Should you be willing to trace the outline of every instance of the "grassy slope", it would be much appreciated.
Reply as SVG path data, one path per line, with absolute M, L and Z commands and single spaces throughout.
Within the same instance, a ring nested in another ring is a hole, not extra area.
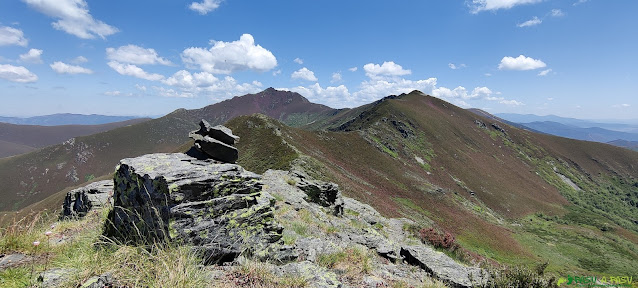
M 507 131 L 507 135 L 491 127 L 492 121 L 432 97 L 425 97 L 418 92 L 374 104 L 345 125 L 342 117 L 338 125 L 325 125 L 340 128 L 335 132 L 298 130 L 271 121 L 270 135 L 282 134 L 280 138 L 270 137 L 240 146 L 240 162 L 252 170 L 251 163 L 260 163 L 254 158 L 271 154 L 272 150 L 266 147 L 279 147 L 282 139 L 305 155 L 318 159 L 321 172 L 328 179 L 339 183 L 345 194 L 371 204 L 388 216 L 402 215 L 452 232 L 465 247 L 484 256 L 508 263 L 528 263 L 550 260 L 550 270 L 561 272 L 634 273 L 638 263 L 636 224 L 621 218 L 632 214 L 629 199 L 638 199 L 633 193 L 638 153 L 602 144 L 577 141 L 523 131 L 500 123 Z M 256 133 L 266 133 L 257 127 L 240 129 L 241 123 L 263 119 L 246 117 L 227 124 L 246 140 Z M 554 168 L 584 189 L 578 192 L 561 181 Z M 604 257 L 584 252 L 594 246 Z M 610 196 L 608 207 L 594 202 Z M 482 120 L 488 129 L 479 127 L 473 120 Z M 289 158 L 293 153 L 282 153 Z M 622 196 L 629 200 L 618 201 Z

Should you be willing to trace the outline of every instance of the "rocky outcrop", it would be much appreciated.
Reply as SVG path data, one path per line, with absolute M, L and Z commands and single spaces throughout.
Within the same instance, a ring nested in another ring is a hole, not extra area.
M 298 188 L 305 192 L 306 196 L 304 198 L 306 201 L 318 204 L 324 207 L 328 207 L 336 217 L 343 214 L 343 200 L 338 185 L 334 183 L 311 179 L 303 172 L 296 171 L 292 173 L 292 177 L 294 177 Z
M 105 205 L 113 203 L 112 195 L 113 195 L 113 180 L 105 180 L 92 183 L 84 187 L 72 190 L 66 194 L 63 204 L 63 217 L 75 217 L 73 216 L 81 217 L 93 209 L 104 207 Z
M 233 146 L 239 137 L 232 134 L 232 131 L 226 127 L 219 125 L 213 127 L 205 120 L 201 120 L 199 124 L 200 129 L 189 133 L 189 137 L 195 140 L 194 148 L 195 148 L 199 155 L 205 156 L 196 158 L 209 158 L 227 163 L 235 163 L 238 158 L 238 150 Z M 190 152 L 194 154 L 195 150 Z
M 199 160 L 184 154 L 151 154 L 138 157 L 121 160 L 116 170 L 115 177 L 114 209 L 110 212 L 105 234 L 123 241 L 144 244 L 167 241 L 173 241 L 190 245 L 203 255 L 207 263 L 229 262 L 242 253 L 267 257 L 269 249 L 275 249 L 280 255 L 284 255 L 276 245 L 269 245 L 280 240 L 282 229 L 273 219 L 274 198 L 263 192 L 259 175 L 245 170 L 237 164 L 218 164 L 213 161 Z
M 410 286 L 419 287 L 424 285 L 421 279 L 433 277 L 453 287 L 471 287 L 484 283 L 485 272 L 480 268 L 466 266 L 458 263 L 443 253 L 423 244 L 404 228 L 416 223 L 404 218 L 385 218 L 372 207 L 356 200 L 338 195 L 342 215 L 335 216 L 332 209 L 326 209 L 325 201 L 316 201 L 325 197 L 310 197 L 303 188 L 313 185 L 301 184 L 291 185 L 290 179 L 301 182 L 300 173 L 303 177 L 304 183 L 317 183 L 317 181 L 299 172 L 269 170 L 264 173 L 262 180 L 266 191 L 278 199 L 276 217 L 285 227 L 283 234 L 287 239 L 294 239 L 292 246 L 298 255 L 298 259 L 306 261 L 275 267 L 273 272 L 288 275 L 300 276 L 307 280 L 310 287 L 391 287 L 392 283 L 405 282 Z M 345 276 L 343 270 L 319 269 L 314 265 L 327 258 L 336 257 L 354 249 L 369 251 L 379 257 L 370 257 L 370 271 L 360 273 L 357 277 Z

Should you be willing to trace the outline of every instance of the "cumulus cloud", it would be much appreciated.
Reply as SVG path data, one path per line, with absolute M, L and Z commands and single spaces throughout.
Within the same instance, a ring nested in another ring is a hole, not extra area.
M 119 48 L 106 48 L 107 59 L 123 63 L 133 64 L 137 65 L 154 64 L 171 65 L 172 63 L 168 60 L 159 56 L 155 50 L 150 48 L 146 49 L 135 45 L 128 45 L 124 46 L 120 46 Z
M 493 93 L 489 88 L 485 87 L 475 87 L 472 91 L 468 93 L 467 89 L 462 86 L 458 86 L 457 88 L 451 89 L 444 87 L 439 87 L 432 90 L 432 96 L 440 98 L 459 98 L 467 100 L 474 99 L 488 99 Z
M 205 0 L 201 2 L 192 2 L 189 6 L 190 9 L 199 13 L 202 15 L 205 15 L 210 12 L 218 8 L 223 0 Z
M 79 66 L 66 64 L 66 63 L 58 61 L 57 61 L 52 64 L 50 64 L 50 66 L 56 73 L 61 74 L 92 74 L 93 72 L 92 70 Z
M 139 78 L 151 81 L 156 81 L 164 79 L 163 75 L 153 73 L 149 73 L 145 71 L 141 68 L 135 65 L 131 64 L 126 64 L 120 63 L 116 61 L 111 61 L 106 64 L 120 74 Z
M 16 45 L 26 47 L 28 44 L 28 40 L 24 36 L 23 31 L 18 29 L 6 26 L 0 26 L 0 46 Z
M 545 76 L 553 70 L 551 69 L 547 69 L 545 70 L 544 70 L 538 73 L 538 76 Z
M 356 72 L 358 69 L 358 67 L 352 67 L 348 69 L 348 70 L 352 72 Z
M 41 55 L 43 54 L 43 50 L 37 49 L 30 49 L 27 53 L 19 55 L 19 60 L 22 62 L 30 63 L 34 63 L 39 64 L 44 62 L 41 59 Z
M 318 81 L 317 77 L 315 77 L 314 72 L 310 70 L 305 67 L 302 68 L 292 73 L 291 78 L 294 79 L 300 79 L 308 81 L 312 81 L 314 82 Z
M 282 73 L 282 70 L 280 69 L 277 70 L 272 72 L 272 75 L 275 76 L 276 76 Z
M 558 9 L 553 9 L 550 11 L 550 15 L 553 17 L 559 17 L 564 16 L 564 12 L 563 14 L 562 10 Z
M 227 76 L 220 80 L 212 74 L 207 72 L 192 73 L 185 70 L 181 70 L 161 82 L 174 88 L 152 87 L 159 95 L 167 97 L 196 97 L 202 95 L 206 95 L 217 100 L 222 100 L 230 98 L 234 96 L 258 92 L 262 90 L 263 84 L 258 81 L 253 81 L 250 83 L 238 83 L 233 77 Z
M 164 84 L 172 86 L 185 87 L 193 88 L 194 87 L 206 87 L 210 86 L 219 81 L 215 76 L 208 72 L 192 73 L 192 74 L 188 71 L 184 70 L 180 70 L 170 77 L 162 81 Z
M 342 80 L 342 76 L 340 72 L 335 72 L 334 74 L 333 72 L 331 79 L 331 83 L 335 83 L 343 81 Z
M 335 86 L 331 86 L 324 88 L 318 83 L 308 86 L 299 86 L 291 88 L 278 88 L 281 90 L 291 91 L 299 93 L 313 102 L 324 103 L 328 103 L 331 107 L 338 108 L 351 107 L 353 102 L 356 101 L 349 91 L 347 87 L 343 85 Z
M 293 61 L 298 64 L 300 64 L 300 65 L 304 63 L 302 59 L 298 58 L 295 58 Z
M 475 14 L 484 11 L 492 11 L 502 9 L 509 9 L 515 6 L 519 5 L 528 4 L 532 4 L 541 2 L 543 0 L 472 0 L 470 5 L 471 12 Z
M 518 27 L 529 27 L 541 24 L 542 22 L 542 20 L 535 16 L 533 18 L 529 20 L 522 23 L 517 24 Z
M 191 66 L 197 67 L 204 71 L 215 74 L 229 74 L 236 71 L 247 70 L 252 70 L 261 72 L 270 70 L 277 66 L 277 61 L 274 55 L 268 50 L 259 45 L 255 45 L 254 37 L 249 34 L 243 34 L 238 41 L 229 42 L 217 41 L 212 41 L 213 47 L 208 49 L 204 48 L 194 47 L 188 48 L 184 50 L 181 56 L 184 63 Z
M 515 58 L 507 56 L 502 59 L 498 67 L 501 70 L 532 70 L 546 67 L 547 65 L 542 61 L 538 59 L 534 59 L 530 57 L 527 57 L 523 55 L 519 55 L 519 56 Z
M 364 70 L 367 76 L 371 78 L 376 78 L 386 76 L 400 76 L 407 75 L 411 74 L 411 70 L 406 70 L 401 66 L 391 61 L 389 62 L 384 62 L 382 65 L 370 63 L 364 65 Z
M 94 18 L 89 12 L 88 5 L 85 0 L 22 0 L 31 7 L 40 12 L 51 17 L 58 19 L 58 21 L 51 23 L 54 28 L 76 36 L 83 39 L 92 39 L 98 36 L 104 39 L 108 36 L 117 33 L 118 29 Z
M 143 85 L 135 84 L 135 86 L 138 90 L 143 91 L 147 91 L 147 87 Z
M 88 59 L 86 57 L 82 56 L 79 56 L 77 57 L 72 60 L 71 59 L 71 63 L 78 64 L 80 64 L 88 62 Z
M 181 92 L 168 87 L 168 89 L 160 86 L 153 86 L 153 88 L 156 92 L 158 94 L 161 96 L 165 97 L 178 98 L 191 98 L 195 96 L 191 93 L 185 92 Z
M 0 64 L 0 78 L 13 82 L 24 83 L 28 83 L 38 81 L 38 76 L 31 72 L 26 68 L 22 66 L 15 66 L 7 64 Z
M 436 86 L 437 78 L 431 78 L 420 80 L 413 80 L 398 78 L 400 79 L 371 79 L 367 81 L 363 81 L 361 84 L 360 90 L 354 93 L 353 94 L 359 103 L 362 104 L 368 103 L 389 95 L 398 95 L 404 93 L 408 93 L 414 90 L 419 90 L 425 93 L 430 93 Z

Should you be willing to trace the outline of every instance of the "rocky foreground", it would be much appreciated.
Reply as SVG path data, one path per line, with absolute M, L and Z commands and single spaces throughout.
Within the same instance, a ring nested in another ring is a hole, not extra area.
M 260 175 L 246 171 L 238 165 L 196 159 L 183 154 L 150 154 L 135 158 L 123 159 L 118 167 L 115 178 L 114 207 L 109 216 L 111 222 L 104 231 L 107 236 L 135 244 L 143 245 L 153 241 L 168 241 L 190 246 L 202 255 L 212 278 L 220 284 L 228 282 L 231 266 L 254 260 L 269 263 L 265 266 L 275 275 L 303 277 L 311 287 L 383 287 L 396 281 L 403 281 L 417 287 L 432 277 L 454 287 L 470 287 L 478 284 L 485 273 L 479 268 L 464 266 L 416 239 L 403 228 L 414 223 L 407 219 L 389 219 L 382 216 L 372 207 L 341 195 L 336 184 L 314 180 L 300 171 L 295 172 L 272 170 Z M 326 258 L 346 251 L 362 253 L 364 262 L 353 263 L 354 267 L 342 267 L 326 265 Z M 106 191 L 114 184 L 104 181 L 85 189 L 71 192 Z M 117 279 L 108 279 L 115 284 Z

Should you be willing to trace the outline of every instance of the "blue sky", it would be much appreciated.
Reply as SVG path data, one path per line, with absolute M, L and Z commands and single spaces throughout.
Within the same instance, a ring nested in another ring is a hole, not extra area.
M 391 94 L 397 94 L 417 89 L 460 106 L 481 108 L 490 112 L 528 113 L 594 119 L 638 119 L 638 16 L 638 1 L 564 0 L 338 1 L 241 1 L 237 0 L 109 1 L 77 0 L 7 0 L 0 3 L 0 116 L 28 116 L 58 113 L 125 115 L 162 115 L 179 108 L 199 108 L 234 96 L 257 92 L 270 87 L 295 91 L 315 102 L 338 108 L 359 106 Z

